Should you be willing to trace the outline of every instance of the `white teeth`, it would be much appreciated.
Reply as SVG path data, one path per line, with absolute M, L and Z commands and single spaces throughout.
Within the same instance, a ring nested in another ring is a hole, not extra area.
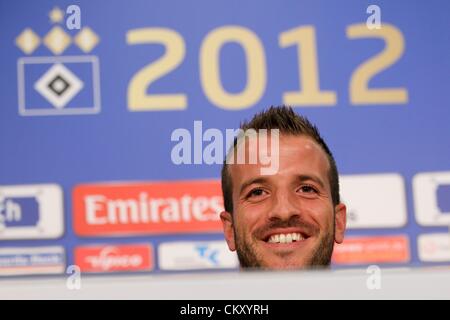
M 286 243 L 291 243 L 293 239 L 292 234 L 287 234 L 286 237 Z
M 273 235 L 269 238 L 268 242 L 271 243 L 283 243 L 281 244 L 287 243 L 291 243 L 295 241 L 299 241 L 304 240 L 304 239 L 300 233 L 290 233 L 288 234 L 279 234 Z

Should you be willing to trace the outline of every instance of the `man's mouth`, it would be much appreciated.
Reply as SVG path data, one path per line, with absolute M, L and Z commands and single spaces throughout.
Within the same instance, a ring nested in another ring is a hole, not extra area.
M 310 237 L 308 234 L 296 230 L 294 231 L 289 230 L 283 231 L 285 230 L 280 230 L 278 231 L 273 231 L 269 234 L 263 238 L 263 241 L 270 244 L 290 244 L 296 242 L 300 242 L 304 241 Z
M 266 242 L 271 243 L 279 243 L 283 244 L 286 243 L 290 243 L 305 240 L 305 238 L 299 233 L 290 233 L 286 234 L 280 233 L 282 234 L 275 234 L 269 237 L 268 241 Z

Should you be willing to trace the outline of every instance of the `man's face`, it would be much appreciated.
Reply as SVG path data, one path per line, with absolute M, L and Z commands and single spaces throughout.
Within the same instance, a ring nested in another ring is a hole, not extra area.
M 281 135 L 279 142 L 279 169 L 274 175 L 261 175 L 261 164 L 240 164 L 228 165 L 233 187 L 232 193 L 234 213 L 222 212 L 221 216 L 228 245 L 231 251 L 237 251 L 241 267 L 247 267 L 271 269 L 296 269 L 329 265 L 333 248 L 334 242 L 341 243 L 344 235 L 346 219 L 346 205 L 338 204 L 335 208 L 332 202 L 330 184 L 328 176 L 329 164 L 326 154 L 311 138 L 304 136 Z M 246 152 L 258 152 L 250 149 Z

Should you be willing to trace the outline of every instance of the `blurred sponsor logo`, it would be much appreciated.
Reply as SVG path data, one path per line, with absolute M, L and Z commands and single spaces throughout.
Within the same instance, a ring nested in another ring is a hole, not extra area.
M 77 247 L 75 250 L 75 264 L 80 267 L 81 272 L 109 272 L 132 271 L 148 271 L 153 268 L 152 247 L 148 244 L 134 244 L 132 245 L 119 245 L 97 246 L 91 246 Z
M 159 266 L 161 270 L 185 270 L 208 269 L 218 269 L 237 268 L 239 265 L 236 254 L 229 250 L 225 241 L 206 241 L 184 242 L 172 242 L 162 243 L 158 248 L 158 254 Z
M 63 247 L 55 246 L 49 247 L 22 247 L 0 248 L 0 276 L 22 275 L 37 274 L 57 274 L 64 273 L 65 269 L 65 253 Z
M 369 175 L 348 175 L 340 177 L 341 194 L 342 200 L 347 206 L 348 217 L 347 226 L 349 229 L 370 228 L 395 228 L 404 226 L 407 221 L 407 216 L 406 199 L 404 181 L 402 176 L 398 174 L 373 174 Z
M 60 237 L 63 233 L 63 194 L 60 186 L 52 184 L 44 184 L 40 185 L 0 186 L 0 240 L 21 239 L 54 238 Z
M 423 234 L 418 237 L 418 251 L 420 260 L 427 262 L 446 262 L 450 261 L 450 233 L 434 233 L 432 234 Z
M 366 237 L 352 237 L 347 239 L 341 244 L 335 245 L 332 260 L 333 264 L 354 264 L 389 263 L 405 263 L 410 261 L 410 254 L 409 241 L 407 236 L 399 235 L 401 236 L 388 236 Z
M 435 172 L 433 173 L 421 173 L 414 176 L 413 181 L 414 202 L 416 218 L 419 224 L 425 226 L 446 226 L 450 225 L 450 172 Z
M 218 232 L 222 230 L 221 224 L 219 220 L 219 214 L 223 207 L 221 192 L 220 181 L 182 181 L 180 182 L 165 182 L 141 184 L 112 184 L 82 185 L 75 187 L 73 195 L 74 211 L 74 226 L 76 234 L 82 236 L 95 236 L 145 234 L 176 233 L 207 232 Z

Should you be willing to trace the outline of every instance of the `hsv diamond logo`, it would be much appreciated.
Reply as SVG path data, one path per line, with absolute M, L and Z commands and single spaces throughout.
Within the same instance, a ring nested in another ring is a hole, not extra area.
M 74 227 L 76 235 L 93 237 L 102 236 L 124 236 L 138 234 L 187 233 L 204 232 L 221 232 L 222 228 L 218 214 L 223 210 L 220 181 L 213 181 L 193 181 L 123 184 L 97 184 L 76 186 L 73 193 L 73 201 Z
M 63 233 L 63 194 L 60 186 L 52 184 L 44 184 L 40 185 L 0 186 L 0 240 L 21 239 L 52 239 L 60 237 Z
M 66 106 L 69 101 L 83 88 L 83 83 L 81 80 L 62 64 L 54 64 L 35 84 L 35 89 L 51 103 L 57 108 L 60 109 Z
M 58 25 L 65 14 L 58 8 L 54 8 L 50 13 L 51 20 L 54 26 L 42 37 L 30 28 L 25 28 L 16 38 L 16 45 L 24 54 L 29 55 L 42 51 L 53 54 L 52 56 L 42 56 L 20 57 L 17 64 L 18 82 L 18 97 L 19 114 L 23 116 L 77 115 L 84 114 L 94 114 L 100 112 L 99 62 L 97 56 L 90 55 L 60 56 L 67 51 L 89 53 L 96 47 L 99 41 L 98 35 L 89 27 L 84 27 L 73 37 Z
M 82 272 L 94 272 L 98 273 L 113 272 L 136 271 L 149 271 L 153 269 L 152 247 L 147 244 L 135 244 L 131 245 L 125 245 L 91 246 L 79 247 L 75 249 L 75 264 L 79 266 Z

